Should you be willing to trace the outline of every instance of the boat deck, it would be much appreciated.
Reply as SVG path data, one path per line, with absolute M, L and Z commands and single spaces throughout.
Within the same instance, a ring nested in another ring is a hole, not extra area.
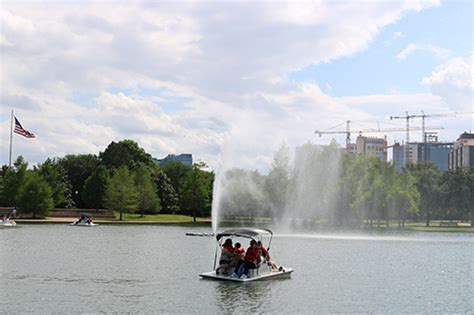
M 262 280 L 266 280 L 276 278 L 286 278 L 291 277 L 291 274 L 294 270 L 290 268 L 286 268 L 280 271 L 274 271 L 260 275 L 258 275 L 248 278 L 236 278 L 226 275 L 218 275 L 213 271 L 200 274 L 203 279 L 220 280 L 224 281 L 243 282 L 249 282 Z

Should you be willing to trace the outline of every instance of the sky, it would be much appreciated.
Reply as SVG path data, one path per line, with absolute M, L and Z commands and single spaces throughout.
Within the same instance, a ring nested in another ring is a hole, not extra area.
M 24 128 L 37 135 L 33 140 L 13 135 L 13 160 L 20 154 L 32 165 L 68 154 L 99 154 L 110 142 L 132 139 L 154 157 L 162 158 L 169 154 L 192 153 L 195 161 L 203 161 L 215 170 L 225 165 L 265 171 L 271 165 L 273 153 L 285 143 L 292 149 L 305 143 L 328 144 L 333 138 L 344 147 L 345 134 L 316 136 L 314 130 L 345 131 L 345 121 L 351 120 L 354 130 L 381 128 L 399 128 L 400 132 L 386 133 L 389 143 L 405 141 L 405 120 L 389 117 L 423 113 L 434 116 L 427 118 L 427 126 L 435 127 L 440 141 L 454 141 L 462 132 L 474 130 L 473 108 L 474 14 L 473 2 L 467 0 L 387 1 L 313 1 L 84 1 L 74 2 L 52 1 L 0 1 L 0 105 L 0 164 L 8 164 L 11 109 Z M 410 140 L 421 141 L 421 132 L 411 131 Z M 410 120 L 413 127 L 421 127 L 421 119 Z M 364 133 L 368 136 L 383 136 L 383 133 Z

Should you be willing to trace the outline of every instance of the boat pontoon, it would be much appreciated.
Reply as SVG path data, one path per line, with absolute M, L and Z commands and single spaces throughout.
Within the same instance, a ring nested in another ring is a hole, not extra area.
M 222 250 L 223 242 L 224 238 L 245 238 L 257 241 L 262 241 L 263 236 L 269 236 L 270 238 L 268 245 L 267 251 L 269 251 L 274 232 L 268 229 L 257 229 L 239 228 L 237 229 L 230 229 L 217 234 L 216 236 L 217 242 L 213 271 L 200 274 L 203 279 L 221 280 L 239 282 L 247 282 L 259 280 L 264 280 L 274 278 L 286 278 L 291 276 L 293 269 L 284 267 L 283 266 L 277 267 L 270 261 L 261 260 L 261 262 L 257 268 L 249 270 L 249 277 L 236 278 L 232 267 L 224 273 L 217 273 L 216 271 L 217 255 L 219 250 Z
M 79 220 L 77 221 L 69 224 L 72 226 L 91 227 L 93 226 L 97 226 L 100 224 L 98 224 L 84 220 Z
M 14 227 L 16 226 L 16 222 L 12 220 L 8 219 L 3 219 L 5 220 L 0 220 L 0 228 L 5 228 Z
M 69 225 L 74 226 L 89 227 L 97 226 L 100 224 L 93 223 L 92 219 L 92 215 L 88 213 L 82 213 L 80 218 L 78 219 L 74 222 Z

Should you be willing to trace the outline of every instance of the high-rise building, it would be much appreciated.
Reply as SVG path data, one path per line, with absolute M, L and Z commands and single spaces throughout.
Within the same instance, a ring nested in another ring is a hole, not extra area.
M 461 134 L 450 151 L 449 154 L 449 169 L 455 169 L 459 167 L 465 168 L 469 168 L 474 167 L 474 134 L 465 132 Z
M 453 142 L 437 142 L 437 138 L 436 141 L 432 142 L 420 143 L 416 142 L 403 145 L 397 143 L 392 146 L 392 159 L 396 169 L 400 172 L 402 171 L 404 165 L 421 161 L 427 161 L 431 162 L 439 169 L 443 171 L 447 171 L 449 166 L 448 159 L 449 153 L 453 146 Z
M 453 147 L 453 143 L 443 143 L 426 143 L 424 149 L 424 153 L 423 160 L 430 161 L 438 167 L 441 171 L 447 171 L 449 167 L 449 152 Z
M 356 141 L 356 154 L 366 154 L 371 156 L 375 156 L 379 158 L 384 161 L 387 161 L 387 152 L 386 150 L 387 146 L 387 142 L 386 138 L 367 137 L 359 135 Z
M 392 147 L 392 162 L 394 165 L 397 171 L 401 173 L 403 169 L 404 163 L 404 146 L 397 142 Z

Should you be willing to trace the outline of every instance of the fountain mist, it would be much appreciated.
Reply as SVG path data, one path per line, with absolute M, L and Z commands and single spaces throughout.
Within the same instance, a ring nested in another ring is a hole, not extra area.
M 295 149 L 294 163 L 290 166 L 290 149 L 284 145 L 274 154 L 273 162 L 267 175 L 262 175 L 257 171 L 250 171 L 239 168 L 230 168 L 231 164 L 222 164 L 216 175 L 214 186 L 214 194 L 212 215 L 213 231 L 217 231 L 219 220 L 224 217 L 235 219 L 237 217 L 270 219 L 276 229 L 286 229 L 290 228 L 300 230 L 305 225 L 331 221 L 335 212 L 338 192 L 341 163 L 341 148 L 334 144 L 327 146 L 320 146 L 308 143 Z

